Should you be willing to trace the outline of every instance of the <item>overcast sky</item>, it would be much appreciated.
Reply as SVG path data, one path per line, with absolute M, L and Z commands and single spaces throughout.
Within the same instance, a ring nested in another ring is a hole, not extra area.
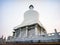
M 5 0 L 1 0 L 3 1 L 0 0 L 0 37 L 3 35 L 5 37 L 6 36 L 7 38 L 10 34 L 11 36 L 14 28 L 14 27 L 21 24 L 24 18 L 23 19 L 24 13 L 25 11 L 29 10 L 29 5 L 33 4 L 32 5 L 34 6 L 34 10 L 35 10 L 39 13 L 39 17 L 40 21 L 43 25 L 49 34 L 50 33 L 54 32 L 55 27 L 59 33 L 60 31 L 60 27 L 59 29 L 60 25 L 60 0 L 9 0 L 11 1 Z

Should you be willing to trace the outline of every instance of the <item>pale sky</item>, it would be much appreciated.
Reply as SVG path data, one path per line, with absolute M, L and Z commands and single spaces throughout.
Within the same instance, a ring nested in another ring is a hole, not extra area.
M 39 17 L 40 21 L 43 25 L 45 28 L 47 32 L 47 33 L 51 33 L 54 32 L 55 27 L 59 33 L 60 31 L 60 27 L 59 29 L 60 25 L 60 0 L 1 0 L 3 1 L 0 0 L 0 38 L 3 34 L 4 37 L 8 37 L 8 36 L 12 35 L 12 34 L 14 27 L 21 24 L 24 18 L 23 18 L 25 10 L 26 11 L 30 9 L 28 8 L 30 4 L 31 6 L 31 3 L 34 7 L 34 11 L 35 10 L 39 13 Z

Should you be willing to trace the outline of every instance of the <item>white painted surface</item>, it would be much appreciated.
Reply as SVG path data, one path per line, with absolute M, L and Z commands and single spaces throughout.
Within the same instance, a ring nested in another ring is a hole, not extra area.
M 39 13 L 36 11 L 32 9 L 29 10 L 24 13 L 24 20 L 21 25 L 16 26 L 14 29 L 16 29 L 20 27 L 23 27 L 24 26 L 33 24 L 38 23 L 41 27 L 42 25 L 39 20 Z

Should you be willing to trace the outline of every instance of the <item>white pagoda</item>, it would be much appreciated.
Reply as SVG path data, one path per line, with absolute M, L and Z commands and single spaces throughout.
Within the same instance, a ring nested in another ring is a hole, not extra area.
M 55 37 L 50 38 L 47 33 L 45 29 L 41 23 L 40 24 L 39 17 L 39 13 L 37 11 L 33 10 L 34 8 L 33 4 L 32 6 L 31 4 L 29 7 L 29 10 L 24 13 L 24 22 L 23 20 L 22 24 L 19 25 L 14 28 L 13 36 L 8 37 L 7 43 L 8 42 L 39 42 L 37 41 L 43 42 L 45 42 L 43 41 L 48 42 L 48 40 L 52 41 L 50 39 L 54 38 Z M 46 40 L 47 41 L 45 41 L 45 40 Z

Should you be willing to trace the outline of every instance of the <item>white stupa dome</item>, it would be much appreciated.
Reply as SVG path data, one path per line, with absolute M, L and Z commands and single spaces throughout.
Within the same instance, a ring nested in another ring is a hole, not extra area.
M 32 9 L 34 8 L 33 5 L 30 5 L 29 8 L 29 10 L 24 13 L 24 20 L 21 25 L 19 25 L 16 27 L 14 28 L 16 29 L 20 27 L 21 27 L 34 24 L 38 23 L 41 27 L 42 25 L 39 20 L 39 13 L 36 11 Z
M 32 9 L 30 9 L 24 13 L 24 21 L 33 20 L 39 20 L 39 13 L 36 11 Z

